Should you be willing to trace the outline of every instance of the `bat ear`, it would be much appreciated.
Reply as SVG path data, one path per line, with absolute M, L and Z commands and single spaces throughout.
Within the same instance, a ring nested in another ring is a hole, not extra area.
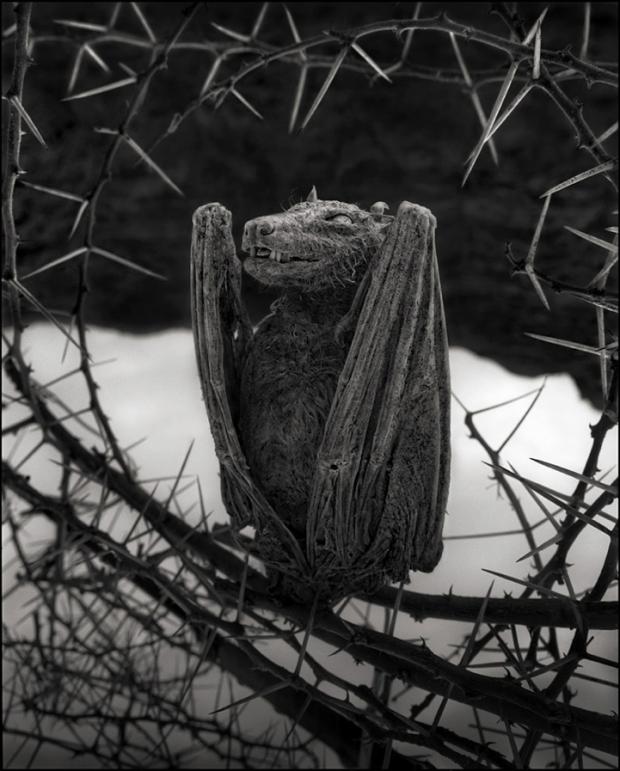
M 390 225 L 394 218 L 393 216 L 384 214 L 385 210 L 389 208 L 388 204 L 382 201 L 377 201 L 370 208 L 371 215 L 376 224 L 380 225 L 383 236 L 385 236 L 387 227 Z
M 315 186 L 313 184 L 313 186 L 308 195 L 306 199 L 307 202 L 315 202 L 319 201 L 317 191 Z
M 384 212 L 390 208 L 388 204 L 382 201 L 378 201 L 373 204 L 370 208 L 370 212 L 375 220 L 379 222 L 383 219 Z
M 374 221 L 380 225 L 388 225 L 394 218 L 389 215 L 384 213 L 386 209 L 390 208 L 385 201 L 378 201 L 370 207 L 370 212 Z

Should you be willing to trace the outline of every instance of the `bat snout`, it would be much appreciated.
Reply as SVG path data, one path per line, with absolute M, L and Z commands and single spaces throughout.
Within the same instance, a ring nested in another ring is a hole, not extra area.
M 275 230 L 275 226 L 272 222 L 268 221 L 264 221 L 257 224 L 257 228 L 259 235 L 267 235 L 272 234 Z
M 244 227 L 242 242 L 242 250 L 249 251 L 251 247 L 261 245 L 261 240 L 268 236 L 273 236 L 276 232 L 276 224 L 272 218 L 268 217 L 263 217 L 251 220 L 246 223 Z

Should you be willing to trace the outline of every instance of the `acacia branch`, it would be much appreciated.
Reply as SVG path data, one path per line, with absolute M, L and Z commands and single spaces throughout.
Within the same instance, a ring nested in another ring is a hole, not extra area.
M 569 598 L 563 599 L 549 598 L 537 599 L 505 598 L 488 598 L 485 611 L 485 622 L 496 624 L 516 624 L 530 627 L 545 626 L 560 628 L 575 628 L 575 611 L 586 621 L 591 629 L 618 629 L 618 602 L 614 601 L 602 602 L 589 599 L 574 604 Z M 403 592 L 401 602 L 400 610 L 419 621 L 429 618 L 434 618 L 474 623 L 485 599 L 481 597 L 467 597 L 449 594 L 441 596 L 424 594 L 415 592 Z M 393 607 L 396 597 L 396 589 L 384 587 L 371 596 L 361 596 L 365 601 L 387 608 Z
M 16 28 L 13 71 L 11 80 L 6 96 L 8 103 L 8 116 L 6 136 L 6 171 L 2 184 L 2 221 L 4 233 L 4 262 L 3 279 L 10 281 L 17 277 L 17 252 L 19 241 L 14 218 L 14 191 L 16 182 L 19 176 L 24 173 L 20 163 L 20 154 L 22 134 L 22 114 L 15 104 L 23 102 L 23 87 L 26 70 L 29 64 L 28 47 L 29 26 L 32 3 L 15 3 Z M 13 290 L 11 294 L 11 310 L 14 324 L 21 332 L 21 323 L 17 293 Z
M 5 150 L 6 166 L 2 182 L 2 225 L 4 234 L 3 281 L 8 287 L 9 306 L 13 329 L 13 345 L 16 350 L 20 350 L 23 327 L 20 304 L 20 296 L 15 281 L 17 277 L 17 253 L 20 239 L 16 227 L 14 215 L 14 191 L 17 180 L 25 172 L 21 167 L 20 157 L 22 134 L 22 115 L 17 105 L 23 103 L 23 89 L 26 70 L 29 64 L 28 45 L 30 19 L 32 4 L 25 2 L 15 4 L 16 31 L 14 45 L 14 58 L 12 76 L 6 96 L 8 103 L 8 115 Z
M 598 142 L 594 133 L 584 118 L 581 104 L 569 98 L 559 85 L 556 78 L 549 71 L 546 65 L 547 61 L 552 62 L 555 57 L 543 57 L 541 53 L 539 78 L 532 80 L 532 86 L 542 88 L 552 99 L 575 131 L 579 147 L 588 151 L 598 164 L 611 160 L 611 156 L 607 154 Z M 513 30 L 522 38 L 526 35 L 525 27 L 517 14 L 509 11 L 505 3 L 495 3 L 494 10 L 507 24 Z M 574 64 L 580 61 L 569 52 L 563 51 L 559 57 Z M 589 81 L 590 77 L 581 66 L 585 62 L 580 62 L 580 70 Z M 614 81 L 607 84 L 617 86 L 617 73 Z
M 3 484 L 29 503 L 35 511 L 45 514 L 58 524 L 62 522 L 66 525 L 70 543 L 81 549 L 87 549 L 163 607 L 167 612 L 192 628 L 198 643 L 203 642 L 214 628 L 219 630 L 208 652 L 208 658 L 234 673 L 241 684 L 250 685 L 256 692 L 269 691 L 263 695 L 279 711 L 293 719 L 299 715 L 299 708 L 310 695 L 312 708 L 304 712 L 298 723 L 307 728 L 316 727 L 317 719 L 330 721 L 329 726 L 338 726 L 338 731 L 320 731 L 321 737 L 350 763 L 362 729 L 373 736 L 376 741 L 383 742 L 389 737 L 432 747 L 450 757 L 455 753 L 444 744 L 443 739 L 494 761 L 498 768 L 512 768 L 500 754 L 443 729 L 435 737 L 425 728 L 426 738 L 408 733 L 411 727 L 402 725 L 403 720 L 396 712 L 385 710 L 383 717 L 388 723 L 381 727 L 360 716 L 357 709 L 345 708 L 332 698 L 300 679 L 291 678 L 290 673 L 259 653 L 250 642 L 243 640 L 244 628 L 197 605 L 180 587 L 173 584 L 156 569 L 129 555 L 105 533 L 84 524 L 66 503 L 40 493 L 21 475 L 17 474 L 3 461 Z M 394 768 L 409 767 L 405 758 L 396 753 Z M 154 616 L 152 609 L 147 618 L 133 617 L 143 626 Z M 350 687 L 361 697 L 371 698 L 373 693 Z M 270 692 L 275 686 L 284 685 L 290 680 L 290 684 L 284 691 Z M 31 573 L 24 560 L 31 581 L 39 585 L 41 579 Z M 236 642 L 227 641 L 221 634 L 236 638 Z M 322 669 L 324 679 L 330 680 L 330 673 Z M 65 667 L 64 675 L 69 678 L 72 672 Z M 250 660 L 244 665 L 244 656 Z M 88 716 L 82 711 L 82 719 Z M 126 613 L 129 608 L 121 606 Z
M 581 742 L 605 751 L 613 751 L 613 734 L 608 723 L 613 722 L 604 716 L 577 710 L 568 715 L 564 706 L 537 696 L 510 682 L 477 674 L 448 663 L 425 648 L 406 643 L 387 635 L 340 621 L 332 613 L 320 613 L 315 624 L 315 635 L 338 648 L 344 647 L 351 656 L 371 664 L 389 675 L 439 695 L 444 695 L 449 692 L 452 699 L 477 706 L 493 713 L 532 727 L 541 725 L 542 716 L 546 716 L 543 729 L 555 736 L 574 738 L 572 733 L 567 733 L 566 724 L 577 725 Z M 266 595 L 259 597 L 246 592 L 246 601 L 285 616 L 305 627 L 309 622 L 308 609 L 276 604 Z M 29 489 L 24 481 L 19 482 L 9 469 L 5 483 L 20 490 L 21 494 L 35 497 L 36 491 Z M 209 614 L 206 624 L 220 626 L 225 622 Z M 150 590 L 141 577 L 141 589 Z M 200 540 L 201 547 L 209 538 L 203 535 Z M 109 485 L 114 490 L 115 480 L 108 478 Z M 50 508 L 50 501 L 44 501 L 43 508 Z M 173 603 L 169 609 L 178 614 Z
M 331 42 L 355 41 L 367 36 L 387 31 L 399 35 L 414 30 L 427 30 L 453 34 L 467 41 L 474 41 L 505 53 L 513 60 L 531 60 L 534 54 L 533 47 L 454 21 L 444 13 L 428 19 L 391 19 L 341 31 L 329 31 L 278 48 L 261 44 L 255 60 L 243 65 L 235 75 L 215 81 L 188 104 L 186 108 L 175 116 L 174 131 L 192 114 L 205 103 L 215 101 L 220 105 L 227 94 L 235 90 L 239 83 L 251 74 L 264 68 L 272 62 L 290 60 L 299 67 L 299 55 Z M 543 49 L 541 53 L 541 63 L 561 67 L 563 72 L 568 70 L 592 82 L 599 82 L 617 88 L 618 74 L 602 66 L 578 59 L 565 51 L 560 52 Z M 559 95 L 555 84 L 551 86 L 545 82 L 545 89 L 551 89 L 565 115 L 571 120 L 567 104 Z M 321 66 L 332 67 L 334 57 L 318 62 Z M 155 147 L 171 131 L 166 131 L 150 147 Z M 589 138 L 592 132 L 583 124 L 583 136 Z M 360 64 L 351 65 L 345 61 L 342 66 L 360 69 Z M 309 56 L 302 64 L 306 66 L 313 60 Z M 594 152 L 603 153 L 599 146 Z M 372 71 L 366 66 L 365 72 Z M 462 76 L 458 81 L 464 83 Z M 253 45 L 258 45 L 257 41 L 253 41 Z M 571 110 L 575 107 L 571 102 Z
M 542 699 L 509 682 L 472 673 L 443 661 L 424 647 L 408 644 L 387 635 L 342 622 L 330 613 L 319 614 L 315 632 L 320 639 L 339 647 L 345 646 L 349 654 L 409 683 L 441 695 L 449 688 L 452 698 L 476 706 L 525 725 L 540 724 L 543 714 L 545 730 L 554 735 L 573 737 L 572 730 L 578 731 L 583 743 L 608 752 L 613 751 L 613 731 L 608 724 L 614 722 L 604 716 L 564 707 Z M 361 721 L 358 712 L 342 706 L 302 681 L 293 679 L 284 691 L 265 693 L 265 697 L 280 711 L 292 717 L 296 712 L 295 705 L 310 695 L 322 719 L 341 714 L 342 721 L 352 720 L 355 727 L 348 729 L 347 733 L 363 729 L 378 742 L 390 737 L 403 741 L 425 742 L 398 728 L 398 716 L 390 711 L 384 712 L 383 717 L 397 722 L 390 729 L 384 726 L 381 731 L 366 720 Z M 273 664 L 248 643 L 227 641 L 217 633 L 208 653 L 209 658 L 233 672 L 242 684 L 250 684 L 258 692 L 286 682 L 292 678 L 289 672 Z M 186 598 L 179 602 L 169 599 L 165 600 L 169 612 L 194 627 L 198 640 L 204 639 L 213 626 L 239 638 L 241 628 L 193 606 Z M 62 517 L 74 533 L 87 534 L 93 528 L 86 528 L 72 515 L 68 516 L 66 506 L 50 499 L 44 499 L 23 479 L 7 471 L 4 482 L 34 505 L 55 517 Z M 105 549 L 111 545 L 110 539 L 99 533 L 81 540 L 79 548 L 88 548 L 118 569 L 123 567 L 116 548 L 112 554 Z M 155 571 L 144 577 L 133 562 L 126 577 L 155 599 L 161 593 Z M 263 605 L 299 623 L 308 624 L 307 609 L 292 607 L 281 608 L 263 600 Z M 314 720 L 312 710 L 300 724 L 306 725 Z M 449 734 L 450 743 L 464 744 L 455 734 Z M 497 767 L 510 767 L 506 763 L 493 757 Z M 244 654 L 250 659 L 247 668 L 243 664 Z M 166 592 L 169 596 L 174 587 L 168 586 Z M 435 740 L 432 745 L 439 749 Z

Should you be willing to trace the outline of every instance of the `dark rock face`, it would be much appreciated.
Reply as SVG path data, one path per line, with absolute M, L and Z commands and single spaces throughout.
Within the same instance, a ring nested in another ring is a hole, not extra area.
M 404 199 L 427 205 L 438 217 L 437 243 L 450 342 L 490 357 L 521 375 L 565 371 L 573 375 L 584 395 L 600 404 L 597 358 L 528 339 L 525 331 L 593 344 L 597 338 L 594 308 L 548 290 L 552 313 L 545 310 L 524 276 L 511 277 L 503 246 L 509 240 L 517 257 L 526 255 L 540 210 L 539 196 L 551 186 L 594 165 L 589 155 L 577 147 L 572 128 L 544 92 L 534 89 L 495 136 L 500 164 L 497 168 L 485 149 L 465 188 L 461 189 L 463 162 L 479 137 L 480 127 L 468 95 L 453 84 L 432 79 L 435 72 L 459 74 L 446 36 L 420 30 L 414 35 L 409 68 L 429 67 L 429 78 L 395 77 L 392 85 L 377 81 L 370 88 L 366 76 L 342 68 L 309 125 L 300 136 L 287 131 L 298 71 L 293 63 L 273 63 L 242 82 L 240 92 L 266 116 L 262 122 L 231 97 L 216 112 L 207 103 L 154 150 L 153 158 L 184 191 L 185 199 L 174 194 L 128 147 L 121 152 L 100 200 L 94 237 L 100 246 L 169 277 L 162 283 L 94 256 L 86 313 L 90 322 L 142 333 L 189 323 L 187 262 L 191 213 L 203 201 L 220 200 L 235 212 L 235 236 L 241 244 L 243 222 L 262 212 L 286 209 L 315 183 L 322 195 L 368 206 L 380 197 L 394 207 Z M 35 66 L 28 70 L 26 100 L 49 148 L 43 149 L 29 136 L 23 140 L 23 164 L 29 181 L 86 196 L 95 180 L 111 137 L 93 132 L 93 126 L 118 126 L 128 93 L 123 88 L 95 97 L 63 103 L 77 48 L 68 36 L 62 41 L 34 45 Z M 613 189 L 599 176 L 554 196 L 539 246 L 537 264 L 553 276 L 584 287 L 602 266 L 606 254 L 564 230 L 564 224 L 603 237 L 617 207 Z M 15 199 L 21 243 L 20 268 L 24 274 L 78 247 L 82 241 L 81 230 L 67 242 L 78 204 L 21 187 Z M 174 54 L 167 70 L 156 77 L 134 128 L 134 139 L 146 149 L 198 93 L 213 57 L 187 51 Z M 383 4 L 300 3 L 294 13 L 302 37 L 404 14 L 404 9 Z M 566 93 L 584 104 L 584 117 L 598 134 L 616 121 L 615 95 L 610 88 L 576 79 L 561 83 Z M 28 288 L 49 308 L 72 310 L 78 274 L 73 260 L 28 281 Z M 209 25 L 212 20 L 237 30 L 250 30 L 257 11 L 255 4 L 214 3 L 199 17 L 187 38 L 221 39 Z M 36 3 L 32 21 L 35 35 L 59 34 L 53 18 L 71 18 L 106 23 L 108 10 L 94 4 Z M 558 51 L 581 38 L 582 4 L 554 3 L 546 18 L 544 46 Z M 609 62 L 617 56 L 617 3 L 593 3 L 590 59 Z M 452 17 L 498 34 L 506 34 L 501 22 L 482 3 L 445 6 Z M 502 54 L 470 42 L 461 47 L 473 74 L 503 66 Z M 178 3 L 154 3 L 148 9 L 155 33 L 164 37 L 178 21 Z M 107 43 L 99 52 L 111 65 L 119 60 L 139 71 L 145 66 L 145 51 Z M 265 40 L 276 46 L 290 42 L 290 29 L 274 4 L 265 19 Z M 244 296 L 256 321 L 263 316 L 276 295 L 248 279 Z M 372 55 L 382 64 L 397 60 L 400 49 L 392 34 L 373 37 Z M 86 59 L 75 92 L 112 80 Z M 325 76 L 324 68 L 311 69 L 301 114 L 308 108 Z M 498 81 L 488 77 L 478 91 L 487 114 L 497 94 Z M 237 71 L 240 60 L 234 58 L 220 70 L 223 77 Z M 543 7 L 523 5 L 523 12 L 533 20 Z M 128 14 L 118 24 L 138 34 Z M 614 154 L 617 134 L 604 146 Z M 611 277 L 610 290 L 617 290 L 617 278 Z M 323 54 L 332 57 L 335 49 L 326 47 Z

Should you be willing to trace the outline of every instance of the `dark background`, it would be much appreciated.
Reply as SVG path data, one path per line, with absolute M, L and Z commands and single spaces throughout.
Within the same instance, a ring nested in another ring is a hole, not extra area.
M 573 129 L 541 90 L 532 91 L 495 137 L 501 162 L 496 168 L 485 148 L 464 190 L 460 187 L 465 162 L 481 131 L 469 97 L 459 85 L 437 81 L 459 75 L 448 37 L 438 32 L 416 31 L 405 71 L 390 85 L 360 72 L 341 70 L 304 133 L 288 135 L 288 122 L 298 75 L 296 64 L 276 62 L 240 82 L 239 90 L 265 117 L 261 122 L 231 96 L 218 111 L 206 103 L 153 150 L 153 158 L 185 193 L 178 197 L 127 148 L 121 151 L 98 206 L 96 244 L 169 277 L 165 283 L 95 257 L 91 258 L 87 319 L 92 323 L 140 333 L 189 324 L 189 249 L 192 211 L 200 204 L 218 200 L 233 211 L 236 240 L 246 219 L 280 210 L 303 198 L 314 183 L 321 198 L 335 198 L 369 207 L 376 199 L 388 202 L 393 213 L 403 198 L 429 206 L 438 218 L 437 243 L 450 342 L 494 359 L 521 375 L 568 370 L 591 401 L 600 402 L 597 358 L 530 340 L 525 331 L 596 344 L 594 308 L 548 291 L 552 313 L 545 310 L 524 276 L 511 277 L 503 246 L 510 241 L 517 257 L 526 253 L 541 208 L 540 193 L 596 162 L 577 147 Z M 23 101 L 49 145 L 42 149 L 30 135 L 23 140 L 23 163 L 28 181 L 85 195 L 95 183 L 110 136 L 94 133 L 93 126 L 117 127 L 133 87 L 81 100 L 63 102 L 82 31 L 70 31 L 53 21 L 64 18 L 106 23 L 112 3 L 34 3 L 32 19 L 35 65 L 28 70 Z M 607 238 L 616 205 L 612 188 L 600 176 L 553 196 L 536 266 L 558 278 L 584 286 L 602 266 L 606 253 L 563 230 L 565 224 Z M 20 273 L 25 273 L 82 245 L 83 228 L 67 241 L 77 204 L 20 187 L 16 194 L 17 227 L 24 241 L 19 250 Z M 173 52 L 167 70 L 157 75 L 130 133 L 146 149 L 199 92 L 214 57 L 203 50 Z M 413 3 L 294 3 L 290 5 L 302 38 L 384 19 L 411 17 Z M 211 22 L 249 33 L 261 3 L 208 3 L 201 7 L 182 40 L 227 41 Z M 139 71 L 148 64 L 148 51 L 104 42 L 95 48 L 112 69 L 108 76 L 85 56 L 74 93 L 125 77 L 120 61 Z M 551 3 L 543 28 L 543 47 L 579 51 L 583 18 L 582 3 Z M 57 311 L 70 311 L 75 301 L 77 266 L 71 261 L 24 283 L 44 304 Z M 615 91 L 609 87 L 576 80 L 561 86 L 584 102 L 584 116 L 598 136 L 616 120 Z M 611 62 L 617 60 L 617 3 L 592 3 L 591 60 Z M 479 89 L 488 116 L 507 64 L 503 52 L 462 40 L 461 49 L 470 69 L 500 75 Z M 482 3 L 424 3 L 422 17 L 443 10 L 456 19 L 505 36 L 504 23 Z M 158 39 L 164 39 L 178 23 L 185 3 L 141 3 Z M 286 45 L 292 38 L 281 5 L 272 3 L 258 38 L 271 45 Z M 364 47 L 384 67 L 399 58 L 401 43 L 391 32 L 364 38 Z M 261 318 L 274 298 L 246 279 L 245 293 L 253 318 Z M 311 69 L 300 117 L 306 113 L 328 69 Z M 144 36 L 128 4 L 123 4 L 116 28 Z M 539 2 L 519 6 L 528 28 L 545 6 Z M 217 78 L 236 72 L 249 55 L 225 62 Z M 338 47 L 328 43 L 312 52 L 333 58 Z M 4 28 L 11 22 L 10 4 L 2 4 Z M 12 44 L 3 45 L 4 64 L 10 63 Z M 605 144 L 609 153 L 616 150 L 617 134 Z M 410 76 L 427 67 L 430 80 Z M 363 64 L 353 52 L 346 62 Z M 4 67 L 4 91 L 10 68 Z

